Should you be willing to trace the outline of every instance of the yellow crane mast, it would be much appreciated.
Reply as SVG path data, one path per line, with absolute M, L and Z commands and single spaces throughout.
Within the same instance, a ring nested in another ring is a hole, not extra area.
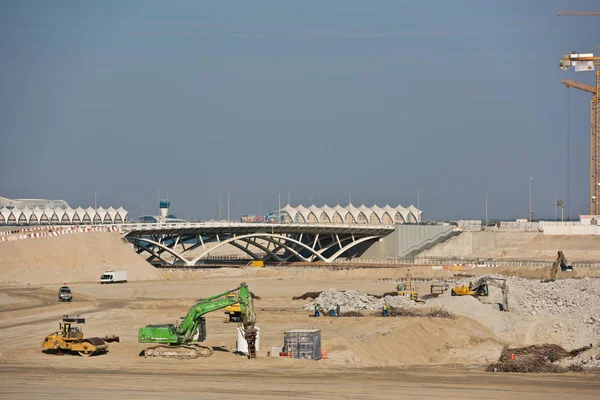
M 600 108 L 598 102 L 600 95 L 600 57 L 590 53 L 580 54 L 573 52 L 563 56 L 559 63 L 560 69 L 565 70 L 572 66 L 577 72 L 586 71 L 592 71 L 596 70 L 596 77 L 595 86 L 596 87 L 569 80 L 560 81 L 568 87 L 572 87 L 592 93 L 590 125 L 590 211 L 590 215 L 600 215 L 599 203 L 600 187 L 599 175 L 600 161 L 600 143 L 599 139 L 600 133 Z

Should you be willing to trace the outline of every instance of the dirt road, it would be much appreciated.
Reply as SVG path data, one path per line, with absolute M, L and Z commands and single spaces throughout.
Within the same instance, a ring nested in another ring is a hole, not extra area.
M 540 399 L 597 398 L 600 374 L 548 375 L 491 374 L 487 373 L 458 371 L 387 369 L 335 370 L 299 373 L 292 371 L 263 369 L 249 370 L 211 369 L 208 365 L 201 369 L 196 365 L 185 363 L 175 370 L 138 369 L 133 371 L 62 368 L 58 369 L 32 368 L 22 365 L 0 365 L 2 399 L 30 399 L 34 398 L 53 399 L 105 399 L 110 398 L 129 399 L 152 398 L 187 399 L 193 398 L 214 399 L 244 398 L 249 400 L 272 399 L 342 398 L 355 399 L 394 398 L 431 398 Z
M 431 318 L 384 318 L 373 316 L 358 318 L 312 318 L 300 307 L 307 301 L 291 299 L 305 292 L 333 287 L 361 290 L 370 293 L 383 293 L 395 285 L 370 272 L 344 271 L 332 272 L 223 271 L 197 274 L 192 280 L 188 275 L 177 280 L 134 282 L 123 285 L 71 284 L 75 300 L 71 303 L 58 303 L 54 285 L 0 288 L 0 390 L 3 399 L 58 398 L 62 399 L 205 398 L 220 399 L 242 397 L 246 399 L 305 398 L 392 398 L 414 396 L 421 398 L 458 398 L 473 397 L 490 399 L 513 398 L 597 398 L 600 373 L 552 375 L 516 375 L 479 372 L 485 364 L 496 360 L 504 343 L 479 322 L 463 317 L 451 320 Z M 224 316 L 221 311 L 207 314 L 208 339 L 205 343 L 216 351 L 209 359 L 183 360 L 160 360 L 141 358 L 140 353 L 147 346 L 137 343 L 137 329 L 151 323 L 174 323 L 198 298 L 235 288 L 242 281 L 247 282 L 252 291 L 262 298 L 255 302 L 261 334 L 261 348 L 255 361 L 234 354 L 237 325 L 223 323 Z M 89 358 L 67 355 L 61 356 L 42 354 L 40 344 L 45 335 L 56 329 L 63 314 L 80 314 L 87 319 L 83 329 L 87 337 L 116 334 L 121 337 L 121 343 L 110 343 L 108 354 Z M 284 331 L 298 328 L 321 329 L 323 346 L 329 351 L 329 359 L 317 361 L 267 357 L 267 351 L 282 344 Z

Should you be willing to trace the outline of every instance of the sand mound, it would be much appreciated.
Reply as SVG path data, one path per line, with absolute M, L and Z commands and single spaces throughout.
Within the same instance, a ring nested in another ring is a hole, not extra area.
M 131 246 L 123 241 L 117 232 L 96 232 L 82 234 L 14 241 L 0 243 L 0 268 L 2 272 L 2 283 L 24 285 L 29 280 L 31 285 L 78 282 L 97 281 L 103 271 L 113 269 L 122 269 L 128 271 L 128 281 L 160 279 L 161 275 L 159 271 L 146 262 L 145 259 L 135 253 Z
M 600 259 L 600 236 L 588 235 L 547 235 L 539 234 L 521 246 L 514 250 L 512 250 L 506 254 L 506 258 L 518 258 L 547 259 L 552 260 L 556 259 L 557 251 L 560 250 L 564 252 L 569 261 L 591 261 Z
M 416 318 L 412 319 L 403 319 L 393 326 L 378 329 L 365 320 L 361 320 L 365 327 L 364 332 L 356 334 L 353 338 L 343 337 L 336 337 L 324 340 L 324 346 L 328 351 L 330 359 L 336 364 L 352 365 L 359 367 L 374 367 L 453 363 L 462 364 L 473 363 L 486 364 L 497 360 L 503 347 L 486 328 L 473 321 L 462 318 L 456 320 Z

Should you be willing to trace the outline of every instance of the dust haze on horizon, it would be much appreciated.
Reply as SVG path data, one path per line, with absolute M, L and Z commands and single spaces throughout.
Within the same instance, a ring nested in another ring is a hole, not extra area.
M 132 216 L 157 212 L 158 190 L 169 193 L 173 214 L 184 218 L 217 218 L 219 191 L 231 189 L 231 218 L 244 214 L 276 210 L 279 191 L 284 205 L 291 190 L 292 204 L 347 205 L 349 191 L 354 205 L 417 205 L 417 187 L 424 219 L 484 218 L 486 190 L 490 218 L 526 218 L 529 210 L 529 178 L 533 178 L 533 209 L 539 218 L 554 218 L 554 196 L 567 201 L 567 134 L 570 130 L 570 217 L 588 213 L 590 94 L 561 86 L 560 79 L 572 79 L 593 85 L 594 74 L 559 70 L 557 61 L 571 49 L 581 52 L 600 52 L 600 17 L 556 17 L 557 10 L 597 10 L 597 1 L 328 1 L 280 2 L 128 1 L 86 2 L 8 1 L 0 3 L 0 197 L 65 199 L 72 207 L 93 205 L 95 189 L 99 206 L 124 206 Z M 225 216 L 227 195 L 222 193 Z

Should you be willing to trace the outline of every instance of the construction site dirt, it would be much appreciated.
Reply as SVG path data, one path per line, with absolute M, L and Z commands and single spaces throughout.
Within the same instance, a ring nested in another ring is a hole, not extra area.
M 422 304 L 409 305 L 417 314 L 405 313 L 383 319 L 373 308 L 360 317 L 312 317 L 306 308 L 314 299 L 291 299 L 306 292 L 355 291 L 361 299 L 367 293 L 387 293 L 397 285 L 389 279 L 402 281 L 404 270 L 393 269 L 328 271 L 260 268 L 188 271 L 169 271 L 169 279 L 131 282 L 123 285 L 99 285 L 94 282 L 68 282 L 75 299 L 72 303 L 57 303 L 56 284 L 42 282 L 33 286 L 11 285 L 0 288 L 0 373 L 3 398 L 141 398 L 171 397 L 230 398 L 240 394 L 249 399 L 346 397 L 351 398 L 379 398 L 398 395 L 454 398 L 484 394 L 484 398 L 569 398 L 575 395 L 581 398 L 595 398 L 600 387 L 599 374 L 592 363 L 585 364 L 585 373 L 570 372 L 552 375 L 491 373 L 484 370 L 498 360 L 504 348 L 555 342 L 569 350 L 586 345 L 596 339 L 594 313 L 585 321 L 570 320 L 553 308 L 544 308 L 534 301 L 532 308 L 518 306 L 524 297 L 515 294 L 514 315 L 494 309 L 494 292 L 487 303 L 478 300 L 452 297 L 447 292 Z M 137 329 L 151 323 L 175 323 L 197 299 L 236 287 L 243 280 L 254 293 L 261 347 L 255 360 L 236 355 L 236 324 L 225 324 L 222 311 L 206 314 L 208 336 L 204 344 L 216 350 L 211 357 L 191 360 L 154 360 L 139 356 L 146 346 L 137 342 Z M 40 343 L 65 313 L 86 317 L 85 334 L 91 336 L 118 335 L 121 341 L 110 343 L 108 353 L 90 357 L 64 357 L 42 353 Z M 321 329 L 323 347 L 329 358 L 317 361 L 266 356 L 273 346 L 283 346 L 283 332 L 294 329 Z M 411 269 L 412 274 L 424 279 L 416 284 L 421 294 L 429 293 L 429 279 L 455 279 L 449 271 L 446 277 L 426 267 Z M 456 318 L 416 315 L 426 308 L 450 311 Z M 88 376 L 92 379 L 78 379 L 78 385 L 56 385 L 56 374 L 72 378 Z M 592 300 L 595 279 L 574 280 L 585 284 L 587 302 Z M 545 294 L 548 289 L 538 289 L 534 279 L 536 293 Z M 583 323 L 589 329 L 575 334 Z M 372 298 L 373 305 L 384 300 Z M 234 370 L 236 378 L 227 380 Z

